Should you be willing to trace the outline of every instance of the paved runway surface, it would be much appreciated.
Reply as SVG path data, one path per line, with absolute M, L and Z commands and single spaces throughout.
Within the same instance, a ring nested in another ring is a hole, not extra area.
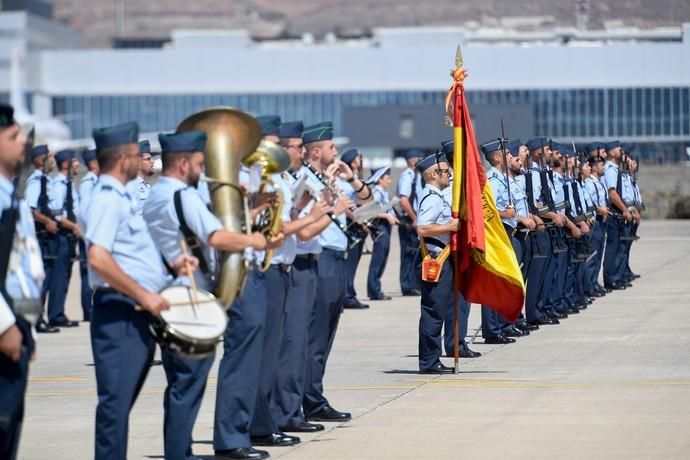
M 640 232 L 642 239 L 633 246 L 632 268 L 643 276 L 631 290 L 613 293 L 558 326 L 547 326 L 514 344 L 502 346 L 484 345 L 480 336 L 472 348 L 485 354 L 479 360 L 461 360 L 461 374 L 436 378 L 416 374 L 419 298 L 399 297 L 396 237 L 383 286 L 395 298 L 388 302 L 372 302 L 370 311 L 345 311 L 326 376 L 327 394 L 336 409 L 352 411 L 353 421 L 340 425 L 328 424 L 326 432 L 302 437 L 303 443 L 293 448 L 270 449 L 272 456 L 288 459 L 317 459 L 586 458 L 689 458 L 690 452 L 690 222 L 660 221 L 643 223 Z M 40 338 L 37 361 L 32 366 L 20 459 L 83 459 L 92 457 L 93 429 L 96 395 L 87 323 L 78 328 Z M 154 366 L 130 418 L 129 459 L 162 458 L 162 396 L 166 380 L 161 366 Z M 205 458 L 212 458 L 212 430 L 216 372 L 214 368 L 195 432 L 195 453 Z M 80 319 L 75 275 L 67 307 L 72 319 Z M 364 256 L 358 278 L 359 293 L 363 292 L 369 258 Z M 469 329 L 479 325 L 479 308 L 473 306 Z

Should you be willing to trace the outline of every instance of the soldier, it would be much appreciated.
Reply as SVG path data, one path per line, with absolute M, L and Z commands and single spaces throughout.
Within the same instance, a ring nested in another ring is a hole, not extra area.
M 584 183 L 584 187 L 595 207 L 596 216 L 591 231 L 591 245 L 595 253 L 586 263 L 584 287 L 586 295 L 593 297 L 601 297 L 606 295 L 606 290 L 600 285 L 598 280 L 601 268 L 606 240 L 606 220 L 612 215 L 608 207 L 608 195 L 606 188 L 602 182 L 604 161 L 598 154 L 589 157 L 588 164 L 590 168 L 583 168 Z
M 81 178 L 79 189 L 79 196 L 78 223 L 81 229 L 85 227 L 84 215 L 84 211 L 87 207 L 91 197 L 92 192 L 98 180 L 99 169 L 95 149 L 91 149 L 83 152 L 82 157 L 88 172 Z M 84 321 L 90 321 L 92 309 L 92 293 L 88 277 L 88 263 L 86 259 L 86 246 L 83 237 L 78 240 L 81 286 L 81 303 L 84 316 Z
M 137 176 L 127 184 L 127 191 L 135 200 L 137 212 L 140 214 L 142 213 L 144 204 L 149 196 L 151 185 L 146 181 L 154 175 L 153 166 L 153 159 L 151 153 L 150 141 L 144 140 L 139 142 L 141 160 Z
M 390 247 L 390 242 L 391 228 L 398 223 L 391 209 L 386 212 L 379 214 L 378 218 L 372 222 L 378 231 L 379 237 L 375 240 L 370 261 L 367 283 L 367 287 L 368 297 L 372 300 L 391 300 L 392 297 L 384 293 L 381 288 L 381 278 L 385 270 L 388 258 Z M 390 199 L 387 189 L 391 184 L 390 167 L 385 166 L 372 171 L 372 175 L 367 182 L 370 187 L 373 187 L 373 196 L 374 200 L 380 203 L 385 207 L 389 207 Z
M 398 231 L 400 244 L 400 272 L 399 277 L 402 296 L 416 296 L 421 294 L 419 274 L 417 272 L 417 257 L 419 253 L 419 240 L 415 230 L 417 206 L 422 189 L 421 177 L 415 168 L 418 161 L 425 156 L 421 150 L 410 150 L 405 153 L 406 168 L 399 177 L 397 185 L 397 194 L 403 211 L 399 217 Z
M 27 386 L 29 363 L 34 352 L 35 346 L 30 319 L 40 313 L 42 305 L 40 301 L 42 280 L 44 273 L 31 210 L 23 200 L 19 200 L 12 180 L 19 166 L 24 162 L 26 139 L 14 118 L 14 110 L 9 104 L 0 104 L 0 209 L 2 213 L 0 220 L 0 241 L 3 249 L 0 253 L 0 459 L 16 460 L 23 419 L 25 392 Z M 27 309 L 31 302 L 33 312 Z

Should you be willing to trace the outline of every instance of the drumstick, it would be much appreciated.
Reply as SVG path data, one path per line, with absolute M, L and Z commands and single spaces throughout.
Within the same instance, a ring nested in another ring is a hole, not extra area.
M 196 309 L 196 305 L 198 304 L 196 283 L 190 262 L 187 259 L 185 262 L 185 266 L 188 276 L 190 280 L 191 288 L 191 302 L 192 308 L 195 318 L 198 318 Z M 184 238 L 180 243 L 181 249 L 183 254 L 188 254 L 188 246 Z
M 169 307 L 177 307 L 188 306 L 190 302 L 188 301 L 182 301 L 178 302 L 171 302 L 169 303 Z M 216 303 L 216 300 L 212 299 L 205 299 L 203 300 L 199 300 L 195 302 L 199 304 L 210 303 Z M 136 306 L 135 304 L 135 310 L 138 311 L 145 311 L 145 309 L 141 306 L 137 304 Z

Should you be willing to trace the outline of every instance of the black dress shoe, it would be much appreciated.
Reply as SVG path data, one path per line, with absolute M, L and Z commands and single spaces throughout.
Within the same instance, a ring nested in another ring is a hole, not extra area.
M 43 321 L 41 321 L 36 324 L 35 328 L 37 333 L 56 333 L 60 332 L 60 329 L 56 327 L 52 326 L 48 324 Z
M 408 290 L 402 291 L 402 295 L 405 296 L 419 296 L 421 295 L 421 291 L 417 289 L 411 289 L 413 290 Z
M 569 314 L 579 314 L 580 312 L 580 311 L 577 307 L 573 305 L 573 306 L 568 307 L 567 312 Z
M 431 368 L 425 369 L 420 369 L 419 374 L 451 374 L 455 372 L 455 367 L 448 367 L 439 362 Z
M 256 446 L 279 447 L 292 446 L 300 443 L 300 438 L 293 436 L 287 435 L 283 433 L 274 433 L 267 436 L 252 436 L 251 439 L 252 444 Z
M 308 416 L 308 420 L 312 421 L 329 422 L 342 422 L 351 420 L 351 413 L 341 412 L 336 410 L 329 406 L 325 406 L 324 408 L 317 412 Z
M 638 279 L 642 276 L 641 275 L 634 273 L 632 273 L 632 278 L 634 279 Z
M 303 422 L 296 425 L 291 425 L 280 427 L 280 430 L 284 432 L 289 432 L 312 433 L 322 431 L 324 430 L 324 425 L 311 423 L 307 422 Z
M 486 338 L 484 339 L 484 343 L 487 344 L 506 344 L 515 343 L 516 341 L 515 339 L 508 337 L 504 335 L 498 335 L 498 336 Z
M 392 297 L 384 294 L 379 295 L 381 296 L 369 297 L 370 300 L 379 301 L 388 300 L 392 300 Z
M 545 317 L 528 323 L 529 324 L 534 326 L 549 325 L 557 325 L 561 323 L 558 319 Z
M 467 347 L 462 347 L 459 352 L 459 357 L 462 358 L 469 358 L 469 359 L 481 357 L 482 353 L 478 352 L 472 350 Z
M 505 329 L 503 329 L 502 334 L 507 337 L 520 337 L 525 336 L 530 334 L 529 331 L 524 331 L 524 332 L 520 329 L 513 326 L 510 327 Z
M 79 323 L 76 321 L 74 321 L 66 319 L 67 320 L 55 321 L 51 321 L 50 320 L 49 325 L 55 327 L 66 327 L 64 328 L 78 327 Z
M 358 301 L 359 302 L 344 305 L 343 308 L 350 309 L 367 309 L 371 307 L 367 304 L 364 304 Z
M 215 451 L 215 457 L 227 459 L 265 459 L 269 457 L 268 451 L 258 450 L 251 447 L 247 448 L 243 447 L 244 448 L 239 448 L 231 449 L 227 450 Z
M 620 283 L 621 282 L 615 282 L 604 286 L 606 289 L 610 291 L 622 290 L 626 289 L 625 285 Z
M 526 321 L 524 322 L 519 322 L 514 326 L 517 328 L 523 331 L 528 331 L 526 332 L 534 331 L 539 329 L 539 325 L 535 324 L 532 324 Z
M 567 319 L 568 317 L 567 313 L 563 312 L 560 312 L 556 310 L 548 310 L 547 309 L 546 314 L 549 318 L 554 319 L 560 320 L 561 319 Z

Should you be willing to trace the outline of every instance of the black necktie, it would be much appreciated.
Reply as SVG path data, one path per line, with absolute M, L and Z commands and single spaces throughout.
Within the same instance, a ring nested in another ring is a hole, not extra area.
M 73 204 L 74 204 L 73 198 L 72 181 L 67 179 L 66 186 L 67 186 L 66 197 L 64 204 L 64 206 L 66 209 L 67 217 L 71 222 L 75 222 L 76 220 L 74 213 L 74 208 Z

